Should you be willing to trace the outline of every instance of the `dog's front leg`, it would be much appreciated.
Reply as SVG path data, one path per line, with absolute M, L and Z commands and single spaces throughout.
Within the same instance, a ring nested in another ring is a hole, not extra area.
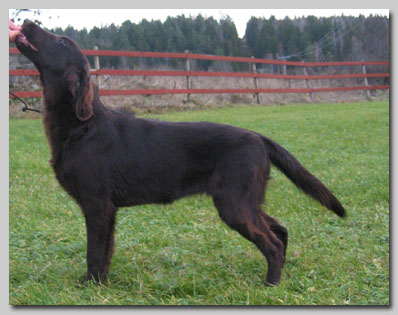
M 82 208 L 85 216 L 87 232 L 87 275 L 86 280 L 93 280 L 97 283 L 105 279 L 109 269 L 109 266 L 113 252 L 115 220 L 117 208 L 112 203 L 107 201 L 98 200 L 94 201 L 92 200 L 83 204 Z

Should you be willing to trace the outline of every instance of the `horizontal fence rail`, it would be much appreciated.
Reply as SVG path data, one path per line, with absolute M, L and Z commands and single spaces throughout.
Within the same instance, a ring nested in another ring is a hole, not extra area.
M 175 53 L 153 52 L 127 51 L 99 50 L 93 49 L 83 49 L 82 51 L 85 55 L 98 56 L 113 56 L 138 57 L 161 58 L 193 59 L 220 61 L 240 62 L 251 63 L 276 64 L 305 67 L 326 66 L 347 66 L 370 65 L 389 65 L 389 61 L 358 61 L 336 62 L 299 62 L 279 60 L 269 59 L 263 59 L 243 57 L 220 56 L 200 54 L 184 53 Z M 15 48 L 9 48 L 9 54 L 20 54 L 19 50 Z
M 174 94 L 196 94 L 211 94 L 244 93 L 254 94 L 265 93 L 309 93 L 312 98 L 312 93 L 321 92 L 371 90 L 382 90 L 389 89 L 389 85 L 368 85 L 367 78 L 383 77 L 388 78 L 390 73 L 367 73 L 364 66 L 389 66 L 389 61 L 361 61 L 339 62 L 297 62 L 278 60 L 252 58 L 220 56 L 186 53 L 169 53 L 153 52 L 121 51 L 89 49 L 83 49 L 83 54 L 90 56 L 105 56 L 151 58 L 173 58 L 186 59 L 188 64 L 187 71 L 151 70 L 126 70 L 100 69 L 90 70 L 90 74 L 98 77 L 102 75 L 121 76 L 178 76 L 187 78 L 187 89 L 144 89 L 114 90 L 100 89 L 100 95 L 108 96 L 115 95 L 151 95 Z M 261 73 L 255 72 L 255 63 L 289 66 L 308 67 L 347 66 L 362 66 L 362 73 L 337 74 L 319 75 L 310 75 L 306 74 L 302 75 L 275 74 Z M 227 77 L 254 78 L 255 82 L 255 89 L 191 89 L 189 81 L 189 77 Z M 254 72 L 227 72 L 189 71 L 189 59 L 209 60 L 235 62 L 243 62 L 252 64 L 254 68 Z M 262 78 L 271 79 L 294 80 L 306 80 L 307 84 L 307 88 L 281 88 L 265 89 L 257 88 L 257 80 Z M 360 86 L 331 87 L 317 88 L 309 88 L 308 80 L 343 79 L 351 79 L 353 78 L 363 78 L 366 85 Z M 19 69 L 17 70 L 9 70 L 9 76 L 39 76 L 38 70 L 29 70 Z M 22 98 L 35 97 L 42 97 L 42 91 L 14 91 L 15 95 Z M 15 48 L 9 48 L 9 54 L 19 54 L 20 52 Z
M 123 70 L 102 69 L 98 70 L 90 70 L 90 75 L 102 75 L 125 76 L 181 76 L 204 77 L 240 77 L 263 78 L 283 79 L 304 80 L 340 79 L 345 78 L 383 77 L 389 77 L 389 73 L 369 73 L 343 74 L 321 75 L 284 75 L 272 74 L 256 73 L 234 72 L 217 72 L 195 71 L 179 71 L 157 70 Z M 36 70 L 9 70 L 9 76 L 39 76 L 39 72 Z
M 127 96 L 132 95 L 155 95 L 178 94 L 220 94 L 243 93 L 253 94 L 260 93 L 303 93 L 326 92 L 340 91 L 361 90 L 379 90 L 388 89 L 390 86 L 380 85 L 376 85 L 374 86 L 359 86 L 339 87 L 317 88 L 309 88 L 297 89 L 293 88 L 287 89 L 281 89 L 277 88 L 271 89 L 144 89 L 122 90 L 113 90 L 101 89 L 98 93 L 102 96 L 108 96 L 123 95 Z M 14 94 L 21 98 L 36 97 L 34 98 L 42 97 L 42 91 L 15 91 Z

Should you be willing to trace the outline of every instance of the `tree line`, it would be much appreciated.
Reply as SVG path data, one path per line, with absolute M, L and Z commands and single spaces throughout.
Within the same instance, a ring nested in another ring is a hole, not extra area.
M 278 59 L 294 61 L 339 61 L 362 60 L 389 60 L 389 17 L 375 15 L 354 17 L 350 16 L 318 17 L 311 16 L 292 19 L 288 17 L 279 20 L 272 16 L 268 18 L 262 18 L 252 17 L 247 23 L 245 34 L 243 38 L 239 38 L 234 22 L 229 16 L 225 16 L 218 21 L 212 17 L 180 15 L 176 17 L 169 17 L 163 22 L 156 20 L 143 20 L 139 23 L 133 23 L 127 20 L 119 26 L 111 25 L 99 27 L 95 27 L 89 31 L 85 29 L 77 30 L 70 26 L 64 29 L 58 28 L 50 30 L 58 34 L 69 36 L 77 42 L 81 48 L 90 49 L 96 46 L 100 49 L 165 52 L 181 52 L 188 51 L 192 53 L 232 56 Z M 101 57 L 101 67 L 106 68 L 128 68 L 165 65 L 171 67 L 181 66 L 178 60 L 171 59 L 167 60 L 153 58 Z M 217 67 L 217 62 L 204 60 L 195 62 L 196 68 L 203 70 Z M 239 64 L 233 63 L 230 67 L 239 69 Z

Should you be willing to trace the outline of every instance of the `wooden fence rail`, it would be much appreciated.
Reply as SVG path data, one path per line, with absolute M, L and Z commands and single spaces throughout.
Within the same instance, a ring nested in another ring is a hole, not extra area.
M 259 93 L 309 93 L 312 98 L 312 93 L 321 92 L 362 90 L 370 90 L 389 89 L 389 85 L 368 85 L 368 78 L 373 78 L 377 77 L 384 78 L 389 77 L 389 73 L 367 73 L 366 66 L 389 66 L 389 61 L 366 61 L 332 62 L 297 62 L 289 61 L 252 58 L 219 56 L 198 54 L 193 54 L 188 52 L 182 53 L 170 53 L 102 50 L 93 49 L 91 50 L 82 50 L 85 55 L 97 56 L 96 61 L 96 69 L 90 70 L 90 74 L 98 77 L 102 75 L 123 76 L 175 76 L 186 77 L 187 89 L 146 89 L 112 90 L 100 89 L 100 95 L 150 95 L 173 94 L 187 94 L 188 98 L 190 94 L 214 94 L 237 93 L 248 93 L 256 95 L 259 103 Z M 147 58 L 174 58 L 185 59 L 186 71 L 152 70 L 124 70 L 100 69 L 98 56 L 121 56 Z M 350 66 L 361 66 L 362 72 L 359 73 L 320 75 L 308 75 L 306 71 L 304 75 L 272 74 L 255 72 L 255 63 L 268 64 L 274 64 L 288 66 L 304 67 L 304 71 L 307 67 Z M 231 77 L 254 78 L 254 89 L 192 89 L 189 77 Z M 205 60 L 212 60 L 232 62 L 243 62 L 251 64 L 251 72 L 235 72 L 191 71 L 189 61 L 192 59 Z M 306 80 L 307 88 L 291 88 L 285 89 L 281 88 L 267 89 L 258 88 L 257 79 L 261 78 L 289 80 Z M 360 86 L 329 87 L 319 88 L 310 88 L 308 81 L 313 80 L 338 79 L 353 79 L 356 78 L 363 78 L 364 85 Z M 35 70 L 20 70 L 9 70 L 9 76 L 37 76 L 40 74 Z M 42 95 L 40 91 L 13 91 L 19 97 L 41 97 Z M 9 48 L 9 54 L 19 54 L 19 51 L 15 48 Z
M 281 79 L 304 80 L 342 79 L 372 77 L 389 77 L 389 73 L 365 73 L 343 74 L 321 75 L 292 75 L 274 74 L 256 73 L 234 72 L 218 72 L 196 71 L 151 70 L 125 70 L 103 69 L 89 71 L 91 75 L 103 75 L 126 76 L 181 76 L 204 77 L 243 77 L 262 78 Z M 39 72 L 36 70 L 9 70 L 9 76 L 39 76 Z

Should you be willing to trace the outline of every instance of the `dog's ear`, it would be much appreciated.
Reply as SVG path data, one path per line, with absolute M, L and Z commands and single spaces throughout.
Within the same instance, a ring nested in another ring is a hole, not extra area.
M 87 70 L 86 69 L 81 72 L 73 71 L 69 72 L 67 75 L 68 88 L 73 98 L 73 102 L 75 107 L 75 111 L 77 118 L 81 121 L 85 121 L 91 118 L 93 114 L 93 107 L 94 93 L 92 84 Z

